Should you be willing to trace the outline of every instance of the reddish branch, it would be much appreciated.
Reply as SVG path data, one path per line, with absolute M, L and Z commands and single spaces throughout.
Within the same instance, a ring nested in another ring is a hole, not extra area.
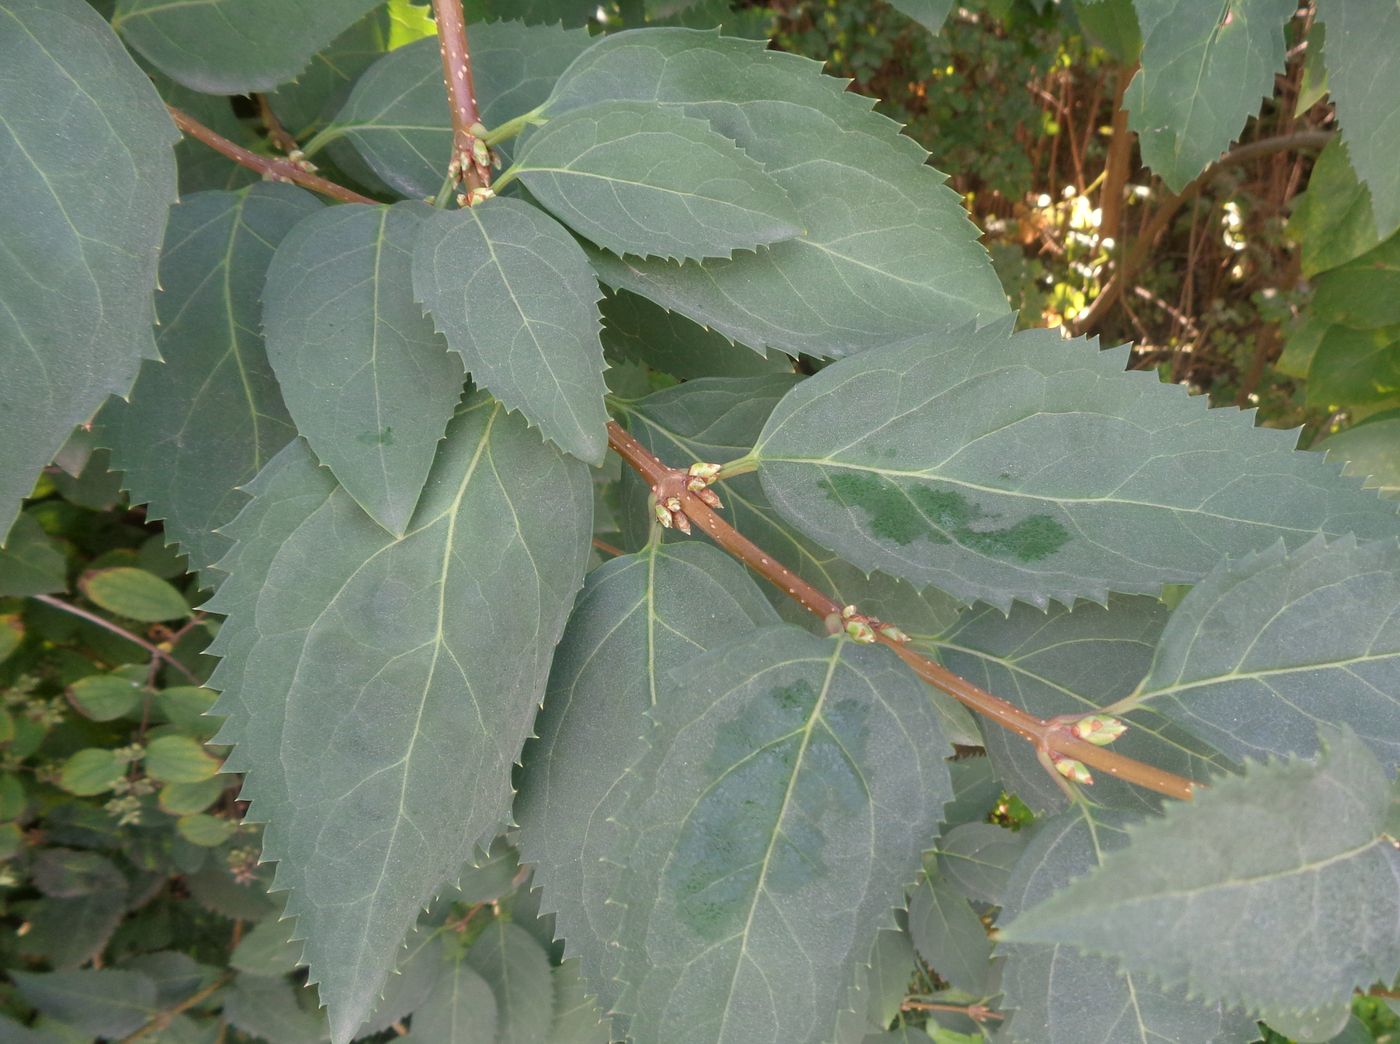
M 1031 742 L 1037 749 L 1051 755 L 1075 759 L 1115 777 L 1174 798 L 1190 799 L 1195 785 L 1189 780 L 1072 736 L 1067 722 L 1041 719 L 982 689 L 899 641 L 879 633 L 875 638 L 889 647 L 924 680 L 975 711 Z M 660 502 L 677 496 L 689 521 L 699 525 L 717 544 L 785 592 L 804 608 L 825 620 L 840 619 L 844 607 L 782 565 L 720 518 L 699 496 L 687 489 L 687 471 L 664 465 L 616 422 L 608 422 L 609 442 L 614 451 L 654 489 Z
M 464 180 L 469 190 L 489 187 L 491 171 L 490 153 L 477 139 L 482 130 L 477 107 L 465 25 L 461 0 L 432 0 L 445 82 L 453 122 L 453 153 L 449 171 L 451 178 Z
M 291 160 L 260 155 L 235 143 L 200 123 L 182 111 L 172 106 L 167 106 L 173 120 L 182 132 L 200 141 L 241 165 L 273 179 L 290 182 L 343 202 L 375 205 L 377 201 L 312 173 Z

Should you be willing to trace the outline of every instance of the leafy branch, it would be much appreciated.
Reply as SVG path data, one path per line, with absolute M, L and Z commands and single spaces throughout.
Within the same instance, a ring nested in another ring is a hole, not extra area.
M 454 185 L 459 179 L 467 185 L 470 201 L 485 197 L 481 193 L 489 191 L 491 179 L 491 153 L 485 142 L 478 142 L 486 131 L 479 121 L 474 82 L 461 0 L 432 0 L 446 87 L 453 125 L 453 147 L 448 179 Z
M 37 594 L 31 596 L 33 600 L 38 601 L 104 629 L 138 646 L 150 654 L 153 660 L 163 662 L 177 670 L 196 685 L 202 684 L 199 678 L 182 663 L 165 650 L 123 627 L 96 614 L 50 595 Z
M 1041 719 L 982 689 L 907 646 L 897 628 L 885 627 L 885 631 L 872 627 L 873 640 L 888 646 L 925 682 L 945 692 L 969 708 L 1032 743 L 1047 760 L 1071 759 L 1167 796 L 1189 800 L 1198 785 L 1182 777 L 1113 752 L 1073 735 L 1071 721 Z M 679 501 L 679 514 L 700 526 L 721 547 L 768 580 L 803 607 L 838 629 L 842 620 L 851 618 L 847 609 L 782 565 L 718 516 L 710 504 L 688 486 L 688 472 L 663 464 L 615 421 L 608 422 L 609 446 L 650 485 L 660 505 Z

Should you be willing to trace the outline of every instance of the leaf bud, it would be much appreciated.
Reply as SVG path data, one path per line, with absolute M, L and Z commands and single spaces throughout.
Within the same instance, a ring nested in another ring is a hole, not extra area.
M 1076 722 L 1071 728 L 1071 733 L 1078 738 L 1099 746 L 1105 746 L 1113 742 L 1127 731 L 1127 725 L 1117 718 L 1107 715 L 1098 714 L 1087 716 Z
M 710 507 L 717 510 L 723 509 L 723 504 L 719 497 L 711 490 L 707 488 L 698 491 L 697 495 L 700 500 Z
M 881 634 L 893 641 L 904 643 L 911 640 L 907 634 L 897 627 L 891 624 L 883 624 L 879 629 Z
M 856 605 L 852 604 L 848 604 L 842 608 L 841 615 L 844 620 L 850 620 L 858 615 L 858 610 Z
M 666 509 L 673 513 L 679 513 L 682 509 L 682 504 L 680 498 L 676 496 L 671 496 L 666 499 L 665 504 Z
M 672 528 L 672 518 L 671 513 L 663 504 L 657 503 L 653 507 L 655 517 L 658 523 L 664 528 Z
M 873 643 L 877 640 L 875 633 L 868 623 L 861 619 L 849 619 L 846 623 L 845 628 L 846 634 L 855 641 L 863 643 Z
M 483 138 L 488 134 L 488 130 L 481 122 L 477 121 L 472 123 L 468 129 L 468 133 L 475 138 Z
M 490 149 L 484 142 L 479 139 L 474 139 L 472 143 L 472 150 L 473 158 L 477 166 L 483 168 L 489 168 L 492 164 L 492 154 Z
M 1075 759 L 1054 756 L 1055 767 L 1059 774 L 1072 781 L 1084 785 L 1091 785 L 1093 781 L 1092 775 L 1083 763 Z
M 672 513 L 672 520 L 676 529 L 688 536 L 692 533 L 690 520 L 683 511 L 676 511 Z
M 719 473 L 721 469 L 721 465 L 713 463 L 697 462 L 690 465 L 688 469 L 688 474 L 693 477 L 702 479 L 707 482 L 712 481 Z

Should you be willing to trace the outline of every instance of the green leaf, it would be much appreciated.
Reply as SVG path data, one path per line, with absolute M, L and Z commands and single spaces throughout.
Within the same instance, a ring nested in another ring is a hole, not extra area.
M 952 0 L 890 0 L 890 4 L 898 11 L 917 22 L 931 33 L 939 33 L 953 5 Z
M 189 617 L 190 609 L 185 597 L 170 583 L 144 570 L 132 566 L 89 571 L 80 578 L 79 587 L 83 594 L 97 606 L 115 615 L 142 622 L 159 622 Z
M 1329 325 L 1323 331 L 1307 371 L 1307 404 L 1327 408 L 1334 406 L 1383 407 L 1400 403 L 1400 325 L 1375 329 L 1361 330 L 1339 325 Z
M 1088 955 L 1064 944 L 999 943 L 997 951 L 1002 960 L 1003 1006 L 1010 1014 L 1002 1032 L 1007 1044 L 1143 1044 L 1160 1041 L 1190 1041 L 1202 1044 L 1233 1044 L 1258 1037 L 1253 1021 L 1218 1004 L 1208 1004 L 1186 997 L 1182 991 L 1161 989 L 1141 973 L 1120 971 L 1107 958 Z M 1036 823 L 1032 838 L 1005 889 L 999 923 L 1004 924 L 1099 866 L 1105 856 L 1128 843 L 1123 812 L 1100 812 L 1081 802 L 1059 816 Z
M 778 626 L 706 655 L 676 673 L 659 696 L 649 751 L 631 771 L 636 779 L 622 821 L 633 840 L 618 901 L 624 904 L 619 982 L 628 984 L 621 1009 L 632 1013 L 630 1036 L 684 1044 L 693 1041 L 795 1042 L 824 1039 L 843 1004 L 847 985 L 918 870 L 917 851 L 935 832 L 943 804 L 951 793 L 938 723 L 921 683 L 887 651 Z
M 497 1032 L 491 1039 L 501 1044 L 532 1044 L 545 1039 L 552 1021 L 554 1004 L 553 981 L 548 955 L 538 942 L 520 926 L 498 918 L 474 942 L 465 962 L 489 988 L 495 1002 Z M 447 1037 L 426 1035 L 424 1041 L 450 1041 Z
M 152 326 L 157 253 L 177 184 L 172 146 L 179 137 L 151 83 L 130 58 L 102 18 L 84 0 L 4 0 L 0 5 L 0 108 L 7 116 L 0 132 L 0 177 L 5 187 L 0 220 L 0 373 L 6 375 L 0 410 L 0 545 L 41 468 L 50 462 L 76 425 L 87 422 L 108 395 L 127 392 L 142 358 L 156 358 Z
M 299 918 L 313 981 L 319 981 L 337 1042 L 347 1040 L 368 1015 L 418 909 L 505 820 L 510 802 L 510 775 L 543 691 L 549 665 L 588 555 L 592 497 L 587 471 L 547 446 L 485 395 L 475 394 L 453 420 L 407 535 L 393 539 L 341 490 L 270 476 L 237 525 L 239 541 L 218 610 L 235 609 L 219 635 L 222 661 L 210 683 L 227 694 L 217 709 L 231 714 L 218 740 L 241 745 L 229 768 L 251 771 L 244 790 L 254 820 L 270 820 L 264 835 L 264 858 L 279 860 L 277 886 L 292 891 L 286 912 Z M 284 525 L 289 533 L 270 559 L 259 540 Z M 246 606 L 265 576 L 277 578 L 257 595 L 255 613 Z M 306 474 L 293 455 L 277 463 Z
M 1312 312 L 1324 321 L 1365 329 L 1400 324 L 1400 234 L 1396 234 L 1371 250 L 1317 277 Z
M 1320 538 L 1288 554 L 1281 545 L 1221 566 L 1190 592 L 1171 615 L 1149 674 L 1123 705 L 1152 707 L 1236 759 L 1274 754 L 1313 754 L 1319 723 L 1346 724 L 1357 731 L 1392 776 L 1400 764 L 1400 551 L 1392 541 L 1361 545 L 1347 537 L 1329 546 Z
M 490 985 L 466 962 L 459 960 L 444 969 L 426 999 L 412 1013 L 412 1035 L 415 1040 L 445 1044 L 496 1044 L 497 1004 Z
M 1143 45 L 1142 35 L 1132 0 L 1075 0 L 1074 13 L 1088 40 L 1108 52 L 1111 57 L 1126 66 L 1130 66 L 1138 61 Z
M 1299 241 L 1302 248 L 1301 263 L 1302 275 L 1311 277 L 1349 262 L 1375 248 L 1381 241 L 1377 233 L 1368 190 L 1358 181 L 1348 158 L 1346 145 L 1339 137 L 1328 142 L 1315 161 L 1309 176 L 1307 190 L 1294 200 L 1287 228 L 1290 235 Z M 1309 38 L 1309 57 L 1313 41 Z
M 24 597 L 65 591 L 67 587 L 67 562 L 62 550 L 44 531 L 31 515 L 21 514 L 15 517 L 5 546 L 0 549 L 0 597 Z
M 877 571 L 868 575 L 792 530 L 775 511 L 757 477 L 751 474 L 724 481 L 717 488 L 733 526 L 798 575 L 844 604 L 858 604 L 863 611 L 896 623 L 919 645 L 949 629 L 957 619 L 958 603 L 932 588 L 921 593 L 908 583 Z M 668 464 L 684 467 L 695 462 L 723 462 L 742 456 L 754 443 L 775 406 L 800 380 L 789 372 L 745 379 L 698 379 L 619 406 L 636 438 Z M 955 702 L 930 689 L 931 698 L 938 705 L 949 740 L 980 743 L 974 724 Z M 764 587 L 788 621 L 808 625 L 812 616 L 775 587 Z M 643 504 L 637 501 L 630 517 L 648 518 Z
M 8 658 L 22 644 L 25 634 L 23 619 L 17 614 L 0 614 L 0 663 Z M 8 741 L 13 732 L 12 725 L 8 731 L 0 724 L 0 742 Z M 0 552 L 0 562 L 3 562 L 4 552 Z M 0 573 L 3 573 L 3 565 L 0 565 Z M 0 819 L 6 818 L 0 815 Z
M 295 969 L 301 950 L 300 942 L 288 941 L 293 932 L 293 926 L 276 919 L 268 919 L 256 925 L 242 937 L 229 958 L 229 966 L 236 970 L 262 976 L 276 976 L 290 973 Z
M 916 955 L 910 938 L 902 931 L 885 929 L 878 932 L 871 949 L 869 963 L 863 981 L 859 981 L 857 988 L 864 992 L 865 1021 L 869 1024 L 882 1029 L 898 1016 L 910 982 L 916 970 Z
M 939 976 L 954 987 L 979 996 L 986 995 L 992 968 L 991 962 L 992 946 L 982 922 L 964 897 L 936 878 L 925 876 L 911 896 L 908 914 L 909 934 L 917 951 Z
M 333 118 L 361 74 L 390 49 L 394 12 L 391 5 L 376 6 L 312 57 L 309 64 L 292 82 L 286 83 L 267 96 L 268 105 L 296 140 L 304 141 Z
M 29 870 L 35 888 L 50 898 L 75 898 L 101 891 L 118 891 L 124 894 L 127 887 L 126 881 L 120 870 L 108 859 L 100 854 L 58 847 L 40 849 Z
M 1370 418 L 1325 439 L 1317 448 L 1328 452 L 1330 459 L 1347 461 L 1342 474 L 1368 478 L 1366 486 L 1377 488 L 1385 495 L 1390 496 L 1400 492 L 1400 412 L 1389 412 Z
M 165 735 L 152 740 L 146 747 L 145 768 L 148 775 L 160 781 L 174 783 L 196 783 L 213 777 L 220 769 L 220 760 L 209 753 L 201 743 L 190 737 L 182 735 Z
M 328 1039 L 325 1016 L 300 1006 L 296 989 L 287 978 L 245 974 L 240 974 L 225 996 L 222 1016 L 233 1027 L 271 1044 L 310 1044 Z
M 1377 233 L 1382 237 L 1400 225 L 1400 167 L 1393 160 L 1400 151 L 1400 129 L 1394 118 L 1394 100 L 1400 93 L 1400 7 L 1392 0 L 1322 0 L 1317 15 L 1327 27 L 1326 52 L 1329 91 L 1335 104 L 1353 167 L 1370 192 Z
M 156 1012 L 156 986 L 148 976 L 135 972 L 108 969 L 67 971 L 44 974 L 29 973 L 11 969 L 8 975 L 26 1001 L 45 1014 L 89 1034 L 111 1038 L 121 1038 L 141 1027 Z
M 1249 415 L 1230 409 L 1213 410 L 1150 373 L 1123 371 L 1128 349 L 1103 352 L 1043 329 L 1012 335 L 1005 323 L 925 341 L 876 349 L 828 367 L 790 392 L 769 418 L 754 453 L 765 490 L 777 509 L 812 538 L 862 569 L 878 568 L 970 601 L 979 598 L 1005 610 L 1014 598 L 1038 605 L 1084 597 L 1103 602 L 1108 591 L 1155 594 L 1163 583 L 1199 581 L 1222 556 L 1265 547 L 1281 537 L 1294 547 L 1319 533 L 1387 537 L 1400 532 L 1395 510 L 1314 455 L 1293 452 L 1294 433 L 1250 427 Z
M 597 990 L 607 988 L 613 955 L 607 944 L 616 934 L 622 911 L 608 902 L 616 889 L 621 867 L 616 854 L 621 828 L 615 820 L 627 795 L 626 767 L 636 756 L 638 734 L 644 730 L 643 712 L 658 703 L 670 675 L 703 653 L 744 637 L 755 628 L 777 622 L 777 617 L 741 565 L 705 543 L 652 544 L 636 554 L 613 559 L 589 574 L 555 658 L 535 740 L 526 748 L 521 786 L 513 811 L 520 828 L 521 853 L 535 868 L 534 884 L 542 890 L 542 909 L 556 914 L 558 931 L 570 956 L 578 955 L 585 977 Z
M 70 899 L 47 899 L 17 907 L 16 913 L 28 926 L 28 930 L 18 941 L 16 949 L 28 958 L 41 960 L 58 970 L 75 969 L 99 956 L 108 945 L 125 914 L 128 900 L 126 882 L 122 879 L 117 886 Z
M 1019 604 L 1007 615 L 983 606 L 968 610 L 956 628 L 936 642 L 940 658 L 952 671 L 1041 718 L 1094 713 L 1131 692 L 1147 674 L 1169 610 L 1154 597 L 1111 596 L 1106 607 L 1080 602 L 1072 610 L 1058 605 L 1045 612 Z M 1156 711 L 1134 713 L 1127 732 L 1113 744 L 1114 751 L 1192 779 L 1204 781 L 1212 772 L 1232 767 L 1224 759 Z M 1067 797 L 1042 766 L 1029 742 L 990 722 L 983 730 L 986 746 L 1005 785 L 1037 812 L 1063 808 Z M 1152 811 L 1162 803 L 1159 796 L 1099 771 L 1088 793 L 1099 806 Z
M 1316 20 L 1307 32 L 1303 72 L 1293 110 L 1294 118 L 1300 118 L 1328 94 L 1327 73 L 1324 60 L 1325 24 Z
M 609 1044 L 614 1039 L 609 1024 L 601 1018 L 593 1001 L 588 995 L 581 975 L 578 960 L 568 960 L 553 969 L 555 1004 L 554 1019 L 549 1038 L 551 1044 Z
M 999 906 L 1010 874 L 1028 843 L 1026 835 L 992 823 L 982 822 L 968 822 L 955 827 L 944 835 L 930 854 L 936 853 L 939 878 L 953 890 L 971 899 Z
M 314 55 L 375 5 L 376 0 L 199 0 L 183 3 L 166 0 L 119 0 L 112 24 L 137 51 L 172 78 L 193 89 L 212 94 L 246 94 L 270 90 L 298 76 Z
M 1163 817 L 1133 829 L 1129 846 L 1107 856 L 1098 869 L 1018 915 L 1000 934 L 1012 942 L 1068 943 L 1084 951 L 1113 957 L 1126 971 L 1146 972 L 1169 986 L 1184 985 L 1199 998 L 1241 1005 L 1267 1019 L 1272 1012 L 1305 1012 L 1346 1000 L 1354 988 L 1390 978 L 1400 963 L 1400 936 L 1393 931 L 1400 907 L 1395 878 L 1400 872 L 1400 851 L 1383 833 L 1390 789 L 1385 774 L 1365 745 L 1349 730 L 1329 731 L 1317 760 L 1249 764 L 1243 777 L 1221 777 L 1189 803 L 1168 806 Z M 1289 917 L 1239 917 L 1241 910 L 1288 910 Z
M 217 190 L 234 191 L 258 182 L 260 178 L 257 173 L 239 164 L 192 137 L 182 137 L 175 147 L 179 192 L 182 197 L 203 191 Z M 227 96 L 203 94 L 176 83 L 158 72 L 152 71 L 152 79 L 163 100 L 238 145 L 254 149 L 259 145 L 259 135 L 236 115 L 233 108 L 233 99 Z
M 746 250 L 798 236 L 802 230 L 786 192 L 731 140 L 711 130 L 707 122 L 678 111 L 641 102 L 607 101 L 572 110 L 552 119 L 526 139 L 513 168 L 538 202 L 570 227 L 599 246 L 617 253 L 677 259 L 730 257 L 735 250 Z
M 845 81 L 821 76 L 816 61 L 768 50 L 764 42 L 720 37 L 715 32 L 656 28 L 602 37 L 562 75 L 545 110 L 550 117 L 600 101 L 645 101 L 709 121 L 713 130 L 733 140 L 786 191 L 807 234 L 753 255 L 683 264 L 592 255 L 603 281 L 638 293 L 746 345 L 828 357 L 860 351 L 872 344 L 914 336 L 933 328 L 1005 314 L 1006 298 L 956 194 L 941 183 L 943 176 L 924 163 L 925 153 L 889 120 L 870 111 L 871 102 L 845 90 Z
M 452 149 L 451 117 L 443 85 L 440 52 L 435 38 L 420 40 L 388 53 L 359 77 L 348 99 L 321 140 L 347 139 L 383 181 L 405 196 L 418 199 L 434 197 L 444 179 Z M 490 127 L 532 110 L 544 102 L 560 73 L 591 43 L 585 29 L 565 30 L 556 24 L 527 26 L 515 21 L 476 23 L 469 28 L 473 73 L 482 123 Z
M 112 750 L 93 748 L 89 748 L 77 751 L 67 759 L 60 770 L 58 785 L 70 793 L 85 796 L 95 795 L 110 789 L 115 782 L 126 775 L 127 762 L 119 761 Z
M 200 813 L 183 816 L 176 823 L 180 836 L 194 845 L 211 848 L 218 847 L 228 840 L 238 829 L 238 823 L 232 820 Z
M 98 418 L 99 437 L 110 449 L 135 503 L 148 503 L 150 517 L 164 519 L 165 534 L 188 554 L 192 569 L 204 571 L 227 551 L 231 541 L 214 530 L 231 519 L 246 498 L 239 490 L 295 433 L 265 354 L 261 334 L 261 297 L 266 269 L 277 244 L 299 219 L 320 209 L 320 203 L 308 193 L 288 185 L 260 184 L 238 193 L 203 193 L 186 197 L 174 211 L 162 258 L 158 341 L 165 363 L 146 363 L 127 403 L 114 399 Z
M 759 354 L 656 304 L 627 290 L 604 296 L 601 306 L 603 321 L 602 342 L 608 358 L 632 360 L 684 380 L 706 377 L 739 377 L 792 371 L 792 363 L 786 355 L 775 351 Z
M 371 517 L 396 536 L 404 534 L 446 427 L 462 394 L 463 366 L 414 300 L 411 281 L 412 242 L 429 210 L 420 204 L 405 203 L 393 207 L 341 206 L 322 210 L 301 221 L 280 245 L 268 269 L 262 319 L 267 351 L 289 413 L 313 452 Z
M 1292 0 L 1238 0 L 1225 7 L 1207 0 L 1134 0 L 1143 37 L 1142 67 L 1131 83 L 1123 101 L 1130 114 L 1130 126 L 1137 132 L 1144 162 L 1174 191 L 1180 191 L 1237 138 L 1264 98 L 1273 95 L 1274 77 L 1285 65 L 1284 27 L 1297 10 Z
M 179 816 L 202 812 L 207 809 L 218 799 L 229 784 L 229 779 L 216 776 L 201 781 L 185 783 L 168 783 L 160 789 L 158 797 L 160 808 L 169 814 Z
M 597 302 L 601 297 L 585 256 L 566 230 L 535 207 L 504 197 L 473 208 L 434 212 L 422 223 L 412 261 L 413 290 L 453 349 L 461 355 L 473 380 L 566 451 L 591 464 L 601 464 L 606 450 L 603 368 Z
M 120 674 L 94 674 L 78 679 L 67 690 L 68 699 L 85 716 L 96 721 L 108 721 L 120 718 L 132 711 L 141 699 L 143 687 L 141 682 Z

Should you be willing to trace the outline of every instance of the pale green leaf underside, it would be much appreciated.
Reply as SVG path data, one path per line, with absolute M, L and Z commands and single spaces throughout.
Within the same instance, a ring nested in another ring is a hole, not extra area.
M 296 77 L 315 54 L 377 4 L 375 0 L 133 0 L 119 0 L 113 22 L 127 41 L 162 71 L 190 88 L 211 94 L 238 94 L 267 91 Z
M 1400 94 L 1400 5 L 1393 0 L 1324 0 L 1318 6 L 1318 17 L 1327 25 L 1326 56 L 1328 89 L 1336 107 L 1353 167 L 1370 192 L 1377 234 L 1384 236 L 1400 224 L 1400 165 L 1395 161 L 1400 152 L 1400 113 L 1394 101 Z
M 233 518 L 247 498 L 239 490 L 296 434 L 265 352 L 262 335 L 261 300 L 265 273 L 279 242 L 298 221 L 321 210 L 321 204 L 306 191 L 283 184 L 259 184 L 239 192 L 207 192 L 185 197 L 173 210 L 160 268 L 163 292 L 157 297 L 158 343 L 164 362 L 146 361 L 127 401 L 112 400 L 97 418 L 98 440 L 108 447 L 134 502 L 148 504 L 150 517 L 163 520 L 166 537 L 188 555 L 192 569 L 204 571 L 224 555 L 232 542 L 215 530 Z
M 948 668 L 1038 717 L 1093 713 L 1131 692 L 1146 675 L 1169 612 L 1155 597 L 1110 596 L 1107 607 L 1081 602 L 1071 610 L 1057 604 L 1044 613 L 1026 604 L 1014 606 L 1008 616 L 984 606 L 968 610 L 956 628 L 934 642 Z M 1231 765 L 1180 727 L 1151 710 L 1132 714 L 1129 731 L 1113 744 L 1116 752 L 1198 781 Z M 1006 786 L 1038 813 L 1065 807 L 1066 796 L 1045 771 L 1029 743 L 990 723 L 983 731 L 985 745 Z M 1160 805 L 1160 797 L 1099 771 L 1089 794 L 1099 806 L 1151 811 Z
M 514 168 L 537 201 L 562 221 L 599 246 L 620 254 L 678 259 L 719 258 L 800 235 L 799 219 L 785 191 L 731 140 L 711 130 L 706 121 L 690 117 L 678 110 L 641 102 L 605 101 L 556 116 L 525 140 Z
M 0 437 L 0 545 L 41 469 L 53 459 L 75 426 L 89 420 L 109 394 L 126 394 L 143 358 L 156 357 L 152 326 L 158 252 L 177 185 L 172 146 L 179 138 L 149 80 L 134 63 L 101 17 L 83 0 L 0 0 L 0 184 Z
M 957 197 L 924 162 L 925 154 L 890 121 L 870 111 L 870 102 L 846 91 L 844 81 L 819 75 L 817 62 L 765 49 L 762 42 L 719 37 L 715 32 L 655 28 L 609 35 L 595 44 L 562 75 L 545 110 L 552 116 L 600 101 L 628 99 L 660 104 L 709 121 L 715 131 L 733 140 L 786 191 L 807 234 L 753 254 L 684 265 L 594 254 L 593 261 L 608 284 L 632 290 L 748 346 L 836 357 L 942 326 L 1004 314 L 1006 299 Z
M 1274 75 L 1284 70 L 1284 26 L 1297 9 L 1293 0 L 1241 0 L 1223 5 L 1218 0 L 1134 0 L 1143 37 L 1141 66 L 1124 99 L 1132 127 L 1138 134 L 1144 162 L 1175 191 L 1179 191 L 1238 138 L 1247 120 L 1273 92 Z
M 1170 986 L 1184 985 L 1197 997 L 1242 1006 L 1259 1013 L 1309 1011 L 1345 1001 L 1355 987 L 1391 978 L 1400 964 L 1400 853 L 1382 833 L 1390 795 L 1386 775 L 1364 744 L 1351 731 L 1329 731 L 1317 760 L 1249 764 L 1243 776 L 1219 778 L 1190 803 L 1169 806 L 1164 816 L 1131 830 L 1129 846 L 1105 857 L 1100 868 L 1014 917 L 1001 932 L 1012 942 L 1068 943 L 1084 951 L 1113 957 L 1127 971 L 1145 973 Z
M 1204 1004 L 1175 990 L 1164 990 L 1143 975 L 1119 971 L 1109 959 L 1085 954 L 1064 944 L 1001 944 L 1003 1008 L 1010 1012 L 1003 1034 L 1010 1044 L 1231 1044 L 1257 1037 L 1254 1021 L 1216 1004 Z M 999 923 L 1003 925 L 1098 866 L 1106 855 L 1128 842 L 1123 813 L 1102 813 L 1080 804 L 1053 819 L 1040 821 L 1006 888 Z
M 560 456 L 486 395 L 476 394 L 453 419 L 407 535 L 393 539 L 339 489 L 310 497 L 304 487 L 285 491 L 312 510 L 297 523 L 264 497 L 287 486 L 273 474 L 235 526 L 241 542 L 292 523 L 274 557 L 240 542 L 229 565 L 235 572 L 215 606 L 238 600 L 220 635 L 221 664 L 213 681 L 233 714 L 219 740 L 241 744 L 234 763 L 250 772 L 245 788 L 254 820 L 267 820 L 263 857 L 279 861 L 275 887 L 291 890 L 289 905 L 338 1042 L 347 1040 L 369 1013 L 419 908 L 507 818 L 511 772 L 544 689 L 548 666 L 586 562 L 593 500 L 585 468 Z M 266 578 L 250 613 L 248 587 L 236 575 L 244 566 Z M 306 468 L 293 453 L 277 461 L 281 468 Z
M 1348 538 L 1328 546 L 1320 538 L 1287 555 L 1281 545 L 1220 567 L 1188 594 L 1169 620 L 1150 672 L 1129 702 L 1158 710 L 1236 759 L 1277 754 L 1312 754 L 1317 748 L 1318 725 L 1347 723 L 1366 742 L 1392 776 L 1400 767 L 1400 549 L 1393 541 L 1360 545 Z
M 521 787 L 514 806 L 523 858 L 535 866 L 535 882 L 542 890 L 542 909 L 556 914 L 557 930 L 570 956 L 577 955 L 588 986 L 610 1006 L 617 1001 L 609 973 L 614 956 L 607 944 L 615 938 L 622 910 L 611 904 L 619 874 L 617 816 L 628 791 L 624 770 L 636 757 L 639 736 L 647 730 L 643 714 L 657 702 L 670 674 L 711 649 L 742 638 L 755 627 L 776 623 L 778 618 L 740 565 L 709 545 L 695 543 L 651 544 L 636 554 L 614 559 L 590 573 L 555 657 L 544 707 L 536 726 L 539 739 L 526 746 Z
M 703 657 L 676 673 L 658 701 L 649 751 L 638 764 L 623 822 L 631 839 L 619 901 L 626 907 L 620 939 L 623 1009 L 633 1015 L 628 1032 L 641 1041 L 789 1044 L 827 1039 L 855 971 L 918 869 L 918 851 L 933 836 L 950 788 L 936 716 L 917 679 L 886 650 L 826 639 L 783 625 Z
M 502 198 L 468 209 L 432 212 L 419 231 L 411 268 L 414 292 L 451 348 L 460 354 L 472 379 L 563 449 L 588 463 L 600 465 L 606 451 L 603 363 L 597 303 L 601 295 L 584 253 L 566 230 L 539 209 L 518 200 Z
M 427 38 L 404 46 L 379 59 L 359 79 L 333 123 L 330 134 L 348 139 L 380 178 L 406 197 L 420 199 L 434 197 L 442 182 L 452 147 L 451 116 L 443 86 L 441 62 L 436 38 Z M 591 41 L 586 30 L 563 30 L 557 25 L 527 27 L 517 22 L 489 22 L 470 26 L 472 65 L 481 118 L 488 128 L 534 109 L 545 100 L 559 75 Z
M 1163 583 L 1198 581 L 1223 557 L 1269 546 L 1281 537 L 1293 547 L 1320 533 L 1382 538 L 1400 533 L 1396 511 L 1316 455 L 1293 452 L 1294 433 L 1252 427 L 1249 415 L 1232 409 L 1212 409 L 1149 373 L 1123 371 L 1127 349 L 1104 352 L 1044 329 L 1011 335 L 1005 323 L 869 351 L 830 366 L 789 393 L 772 414 L 755 451 L 765 489 L 776 508 L 812 538 L 863 569 L 878 569 L 1005 609 L 1015 598 L 1043 606 L 1084 596 L 1101 602 L 1108 592 L 1155 593 Z
M 409 522 L 442 435 L 461 395 L 464 373 L 460 357 L 452 352 L 412 296 L 411 267 L 414 238 L 429 209 L 421 204 L 403 203 L 392 207 L 344 206 L 329 208 L 300 223 L 280 246 L 267 273 L 263 318 L 267 351 L 292 419 L 314 453 L 367 513 L 394 535 L 402 535 Z

